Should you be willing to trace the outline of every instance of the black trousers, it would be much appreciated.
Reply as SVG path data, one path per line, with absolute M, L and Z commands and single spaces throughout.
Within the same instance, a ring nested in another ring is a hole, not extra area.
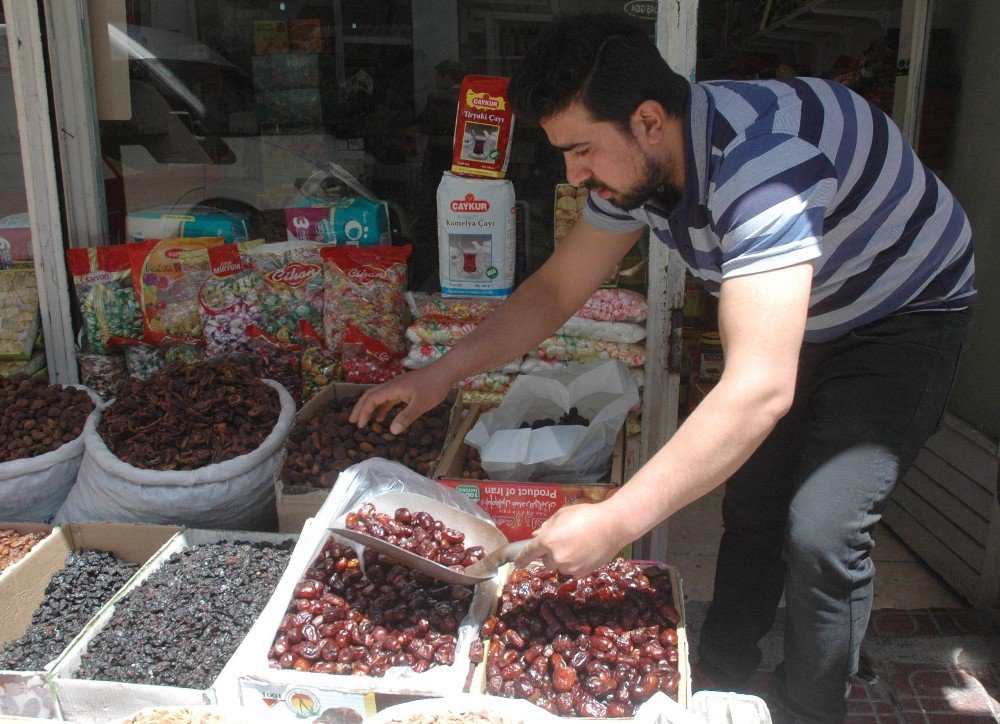
M 722 685 L 735 689 L 757 669 L 761 655 L 757 644 L 772 626 L 783 590 L 788 608 L 783 663 L 775 682 L 788 706 L 803 721 L 843 721 L 850 678 L 857 670 L 860 645 L 870 618 L 873 574 L 871 530 L 881 517 L 887 498 L 941 420 L 970 322 L 968 311 L 897 314 L 863 327 L 834 341 L 803 345 L 793 407 L 746 464 L 727 483 L 723 506 L 724 530 L 718 557 L 713 600 L 702 629 L 699 649 L 700 665 Z

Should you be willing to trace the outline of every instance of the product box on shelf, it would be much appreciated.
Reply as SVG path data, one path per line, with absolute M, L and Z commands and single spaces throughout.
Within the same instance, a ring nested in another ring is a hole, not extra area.
M 475 676 L 476 668 L 468 659 L 468 645 L 477 635 L 483 621 L 495 609 L 503 574 L 476 586 L 469 612 L 463 622 L 454 664 L 434 667 L 421 674 L 408 670 L 401 674 L 396 666 L 383 677 L 326 674 L 290 669 L 271 669 L 268 664 L 268 655 L 297 584 L 332 534 L 328 529 L 347 509 L 341 488 L 335 487 L 315 516 L 306 522 L 289 564 L 270 601 L 218 680 L 219 704 L 234 702 L 244 707 L 248 719 L 265 714 L 280 721 L 361 721 L 392 705 L 419 698 L 444 696 L 483 687 Z
M 288 37 L 289 49 L 294 53 L 315 53 L 323 50 L 322 35 L 323 28 L 320 20 L 316 18 L 291 19 L 288 24 Z
M 274 481 L 279 528 L 283 532 L 297 532 L 301 530 L 306 521 L 316 515 L 327 499 L 330 492 L 327 488 L 299 494 L 290 494 L 285 489 L 285 484 L 281 477 L 287 450 L 282 455 L 276 468 Z M 313 417 L 337 400 L 355 398 L 372 385 L 338 382 L 325 387 L 304 405 L 297 413 L 295 424 Z M 445 445 L 451 437 L 456 421 L 453 406 Z M 457 396 L 457 390 L 453 390 L 446 400 L 453 404 Z
M 285 208 L 287 237 L 289 241 L 301 240 L 344 245 L 361 246 L 388 245 L 390 241 L 388 203 L 381 201 L 374 201 L 358 196 L 332 200 L 302 199 Z
M 252 73 L 255 89 L 262 91 L 298 88 L 311 88 L 318 87 L 320 83 L 320 59 L 318 53 L 283 53 L 268 55 L 257 55 L 252 58 Z
M 27 213 L 19 213 L 0 218 L 0 268 L 6 268 L 12 261 L 32 261 L 31 232 Z
M 47 538 L 55 527 L 50 524 L 46 524 L 27 522 L 6 522 L 0 521 L 0 530 L 7 531 L 14 531 L 21 535 L 42 534 Z M 44 537 L 19 559 L 0 569 L 0 578 L 7 575 L 21 566 L 29 565 L 34 556 L 38 556 L 38 550 L 45 539 Z M 6 551 L 0 550 L 0 555 L 5 557 Z M 0 559 L 0 566 L 4 565 Z
M 438 481 L 467 495 L 489 514 L 500 530 L 513 542 L 531 537 L 531 533 L 563 506 L 572 504 L 600 502 L 610 497 L 623 483 L 625 444 L 624 430 L 617 437 L 608 474 L 602 480 L 595 483 L 570 483 L 503 481 L 470 478 L 464 475 L 471 448 L 465 442 L 465 437 L 484 411 L 479 403 L 469 404 L 459 400 L 452 415 L 453 425 L 445 449 L 434 476 Z
M 287 22 L 279 20 L 255 20 L 253 24 L 254 55 L 264 55 L 288 52 L 289 47 Z
M 142 585 L 171 555 L 187 548 L 221 541 L 262 542 L 279 543 L 296 539 L 295 535 L 257 532 L 186 529 L 175 534 L 101 610 L 83 631 L 53 664 L 50 673 L 51 681 L 63 719 L 82 722 L 104 722 L 123 718 L 144 707 L 213 704 L 216 700 L 214 684 L 205 690 L 180 687 L 126 683 L 75 678 L 81 662 L 91 642 L 108 624 L 115 611 L 116 604 Z M 134 525 L 129 527 L 141 530 L 163 526 L 146 526 Z
M 166 543 L 176 536 L 180 529 L 172 526 L 107 523 L 77 523 L 52 529 L 50 525 L 36 527 L 53 531 L 21 561 L 13 566 L 0 577 L 0 601 L 4 602 L 5 610 L 0 619 L 0 644 L 5 644 L 22 636 L 30 623 L 34 612 L 42 601 L 51 576 L 64 567 L 67 555 L 75 550 L 94 550 L 107 551 L 130 563 L 147 564 Z M 0 671 L 0 714 L 56 718 L 57 713 L 46 672 Z M 30 525 L 21 523 L 3 527 L 16 527 Z M 52 661 L 46 668 L 54 666 Z
M 307 87 L 258 92 L 254 98 L 258 125 L 292 126 L 321 124 L 323 120 L 322 89 Z

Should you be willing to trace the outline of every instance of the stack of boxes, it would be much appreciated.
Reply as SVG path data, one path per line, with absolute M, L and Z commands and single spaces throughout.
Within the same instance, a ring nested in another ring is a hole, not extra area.
M 290 130 L 308 130 L 323 123 L 323 98 L 321 88 L 323 59 L 322 27 L 318 19 L 300 19 L 286 22 L 281 20 L 258 20 L 254 22 L 254 52 L 252 68 L 256 98 L 257 122 L 265 131 L 286 132 Z

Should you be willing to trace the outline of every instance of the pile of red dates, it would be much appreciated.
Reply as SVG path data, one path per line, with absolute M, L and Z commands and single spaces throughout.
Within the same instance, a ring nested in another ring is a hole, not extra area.
M 353 550 L 331 538 L 297 585 L 269 653 L 270 667 L 335 674 L 382 676 L 392 666 L 407 666 L 419 673 L 438 665 L 449 665 L 454 662 L 459 624 L 469 611 L 473 593 L 471 587 L 446 584 L 402 566 L 390 558 L 370 550 L 365 551 L 365 571 Z
M 664 567 L 641 568 L 631 561 L 617 559 L 593 573 L 572 580 L 542 566 L 515 570 L 504 587 L 497 616 L 490 616 L 481 628 L 481 639 L 489 641 L 487 694 L 528 700 L 553 714 L 582 717 L 628 717 L 658 690 L 675 698 L 680 679 L 676 628 L 681 619 L 672 602 L 668 570 Z M 473 657 L 482 657 L 482 649 L 475 647 Z
M 372 504 L 367 503 L 358 510 L 347 514 L 345 522 L 348 528 L 376 537 L 430 560 L 460 571 L 482 559 L 486 553 L 481 546 L 464 547 L 465 533 L 449 527 L 424 511 L 414 513 L 406 508 L 398 508 L 393 516 L 376 510 Z

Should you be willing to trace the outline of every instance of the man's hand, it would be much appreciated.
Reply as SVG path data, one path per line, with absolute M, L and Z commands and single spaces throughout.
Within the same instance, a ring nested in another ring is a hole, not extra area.
M 406 405 L 392 421 L 390 427 L 390 432 L 395 435 L 403 433 L 418 417 L 444 400 L 451 386 L 450 380 L 429 367 L 424 369 L 406 373 L 388 382 L 367 390 L 361 396 L 352 410 L 349 421 L 363 428 L 373 419 L 380 423 L 384 421 L 389 411 L 397 404 Z
M 591 572 L 608 562 L 630 541 L 623 539 L 622 529 L 601 503 L 570 505 L 559 510 L 533 533 L 533 537 L 516 559 L 515 565 L 522 567 L 534 560 L 541 559 L 546 566 L 567 575 L 580 576 Z

